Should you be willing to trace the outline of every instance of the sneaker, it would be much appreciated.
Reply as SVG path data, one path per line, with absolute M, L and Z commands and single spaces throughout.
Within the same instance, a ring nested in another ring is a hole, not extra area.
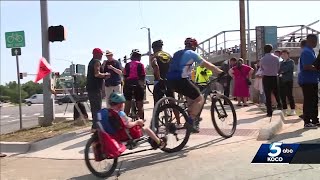
M 160 140 L 160 144 L 157 146 L 161 149 L 162 149 L 166 147 L 167 143 L 167 138 L 165 137 L 161 137 Z
M 283 109 L 282 112 L 284 115 L 288 115 L 289 114 L 289 110 Z
M 289 111 L 289 109 L 287 113 L 288 116 L 292 116 L 296 115 L 296 111 L 294 109 L 292 110 Z
M 309 124 L 305 124 L 304 127 L 306 129 L 317 129 L 317 126 L 311 123 L 307 123 Z
M 193 120 L 190 116 L 187 121 L 191 128 L 191 132 L 194 133 L 199 133 L 199 120 Z

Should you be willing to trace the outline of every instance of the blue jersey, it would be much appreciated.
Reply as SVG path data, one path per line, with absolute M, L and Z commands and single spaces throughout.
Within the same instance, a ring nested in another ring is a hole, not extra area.
M 167 75 L 167 79 L 170 80 L 178 80 L 183 78 L 187 78 L 191 76 L 192 65 L 194 62 L 198 63 L 202 63 L 203 60 L 201 56 L 192 50 L 180 50 L 175 53 L 174 54 L 171 62 L 170 63 L 169 69 Z

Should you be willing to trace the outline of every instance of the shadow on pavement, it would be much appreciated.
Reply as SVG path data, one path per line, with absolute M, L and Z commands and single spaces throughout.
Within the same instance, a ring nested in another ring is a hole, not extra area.
M 282 122 L 285 124 L 295 124 L 300 122 L 301 121 L 303 120 L 300 118 L 296 118 L 298 119 L 286 119 Z
M 276 135 L 275 137 L 268 141 L 271 142 L 277 142 L 287 139 L 299 137 L 302 137 L 302 133 L 308 131 L 313 131 L 313 130 L 317 131 L 317 129 L 304 129 L 302 128 L 291 132 L 287 132 L 280 134 Z
M 258 116 L 251 118 L 242 119 L 238 119 L 237 122 L 238 126 L 240 124 L 246 124 L 255 122 L 260 120 L 267 117 L 265 116 L 267 115 L 261 115 L 259 116 Z
M 169 153 L 161 152 L 153 153 L 145 155 L 139 155 L 124 157 L 120 157 L 118 162 L 118 166 L 114 174 L 115 175 L 119 173 L 120 173 L 120 175 L 129 171 L 143 167 L 150 166 L 164 162 L 166 162 L 186 157 L 188 152 L 192 151 L 197 149 L 204 148 L 222 141 L 226 139 L 221 137 L 220 138 L 214 139 L 194 146 L 188 147 L 178 152 L 174 153 Z M 80 180 L 95 179 L 99 179 L 92 175 L 93 174 L 87 174 L 89 175 L 85 175 L 77 177 L 72 178 L 69 180 Z M 119 166 L 121 170 L 119 171 Z

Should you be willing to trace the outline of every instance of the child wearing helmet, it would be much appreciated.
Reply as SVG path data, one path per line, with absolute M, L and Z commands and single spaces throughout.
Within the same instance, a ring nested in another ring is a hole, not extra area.
M 126 114 L 123 110 L 124 110 L 124 104 L 126 100 L 124 96 L 123 95 L 119 93 L 114 92 L 110 95 L 109 100 L 110 108 L 117 112 L 121 119 L 124 123 L 127 128 L 131 128 L 135 126 L 140 126 L 143 130 L 152 140 L 149 141 L 151 145 L 154 149 L 159 148 L 163 149 L 166 145 L 166 138 L 161 138 L 157 137 L 155 133 L 149 128 L 148 127 L 144 127 L 144 120 L 140 119 L 136 121 L 132 121 Z

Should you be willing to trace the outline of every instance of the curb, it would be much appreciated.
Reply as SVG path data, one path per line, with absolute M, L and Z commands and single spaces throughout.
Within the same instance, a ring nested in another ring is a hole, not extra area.
M 274 111 L 272 116 L 270 120 L 270 122 L 266 127 L 262 128 L 259 130 L 259 134 L 257 138 L 258 141 L 270 140 L 272 138 L 281 130 L 283 126 L 283 122 L 285 119 L 282 111 L 281 110 L 277 110 L 275 111 Z
M 0 152 L 3 153 L 25 153 L 29 151 L 31 146 L 31 144 L 27 142 L 0 142 Z
M 83 133 L 88 132 L 90 133 L 90 128 L 92 127 L 85 127 L 87 128 L 79 129 L 74 131 L 59 135 L 49 138 L 33 142 L 0 142 L 0 152 L 3 153 L 23 154 L 28 152 L 32 152 L 42 150 L 50 147 L 56 145 L 65 141 L 65 139 L 70 138 Z

